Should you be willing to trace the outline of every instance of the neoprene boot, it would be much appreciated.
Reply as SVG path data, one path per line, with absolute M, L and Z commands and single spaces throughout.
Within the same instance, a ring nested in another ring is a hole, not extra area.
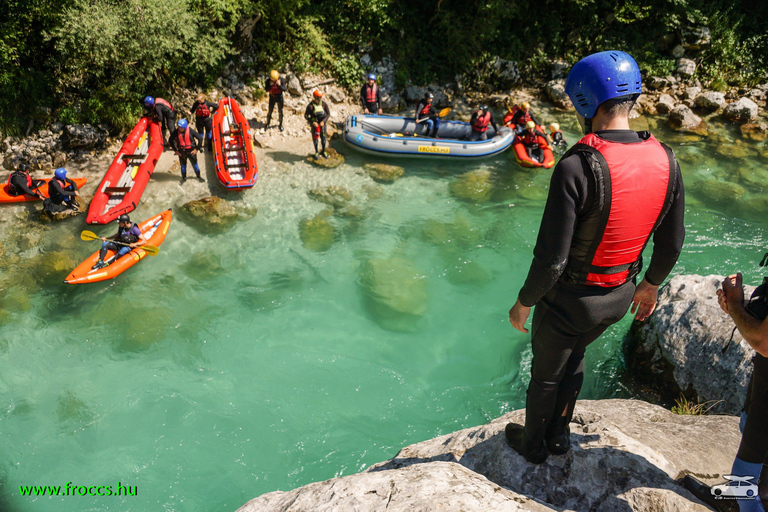
M 570 437 L 570 431 L 567 417 L 561 417 L 556 421 L 551 423 L 547 429 L 545 436 L 547 446 L 551 455 L 562 455 L 568 452 L 571 448 Z
M 508 445 L 521 455 L 529 462 L 536 464 L 542 464 L 547 458 L 547 453 L 543 439 L 530 439 L 526 432 L 524 427 L 513 423 L 508 423 L 505 428 L 505 438 Z

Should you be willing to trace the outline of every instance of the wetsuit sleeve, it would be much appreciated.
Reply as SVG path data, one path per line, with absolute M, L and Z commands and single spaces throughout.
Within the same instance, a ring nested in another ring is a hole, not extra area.
M 178 130 L 175 130 L 170 133 L 169 138 L 169 142 L 170 146 L 173 150 L 177 151 L 179 150 L 178 143 Z
M 512 123 L 515 124 L 519 124 L 518 121 L 519 119 L 523 114 L 522 110 L 517 110 L 519 111 L 516 111 L 512 118 Z
M 424 107 L 425 105 L 426 104 L 422 101 L 421 101 L 417 104 L 416 111 L 416 116 L 417 120 L 421 118 L 420 113 Z
M 196 149 L 199 151 L 203 150 L 202 149 L 203 143 L 203 135 L 202 135 L 195 130 L 191 128 L 190 129 L 190 133 L 193 137 L 197 139 L 196 145 Z
M 550 188 L 534 251 L 534 258 L 524 285 L 520 290 L 518 298 L 523 305 L 529 307 L 535 305 L 555 284 L 565 269 L 578 216 L 588 202 L 589 190 L 594 187 L 584 170 L 586 164 L 580 155 L 572 155 L 560 162 L 555 168 L 550 183 Z
M 284 92 L 288 91 L 287 90 L 287 85 L 282 77 L 278 81 L 278 85 L 280 89 Z
M 196 110 L 198 106 L 200 103 L 197 101 L 195 101 L 189 111 L 191 115 L 192 114 L 196 114 Z
M 304 115 L 306 121 L 311 124 L 313 122 L 312 115 L 312 107 L 311 103 L 306 107 Z
M 208 101 L 206 102 L 209 108 L 211 115 L 212 116 L 218 109 L 218 103 L 215 103 Z
M 684 195 L 684 187 L 681 172 L 678 164 L 675 187 L 673 191 L 673 201 L 669 210 L 663 218 L 653 236 L 653 251 L 650 264 L 645 274 L 646 281 L 653 285 L 660 285 L 669 274 L 674 266 L 680 254 L 685 236 L 684 217 L 685 204 Z
M 74 192 L 78 190 L 77 183 L 76 185 L 75 181 L 69 178 L 65 178 L 68 184 L 72 187 L 72 191 L 70 193 L 71 195 L 75 195 Z
M 264 87 L 265 91 L 269 92 L 271 88 L 270 80 L 268 77 L 265 81 L 265 85 Z

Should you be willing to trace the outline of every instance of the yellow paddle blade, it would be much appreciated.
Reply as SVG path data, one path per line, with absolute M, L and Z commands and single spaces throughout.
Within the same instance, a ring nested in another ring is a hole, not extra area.
M 137 249 L 141 249 L 145 251 L 148 255 L 152 256 L 156 256 L 158 254 L 159 250 L 160 249 L 156 246 L 150 245 L 144 245 L 137 247 Z
M 91 231 L 85 230 L 83 231 L 82 231 L 80 236 L 82 240 L 89 241 L 99 239 L 100 237 Z
M 450 107 L 446 107 L 439 112 L 439 117 L 444 117 L 450 113 L 451 109 Z

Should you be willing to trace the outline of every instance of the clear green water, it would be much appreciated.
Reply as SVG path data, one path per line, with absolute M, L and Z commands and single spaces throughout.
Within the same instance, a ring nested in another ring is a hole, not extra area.
M 4 231 L 5 253 L 20 253 L 23 258 L 2 268 L 0 310 L 0 455 L 1 509 L 28 511 L 147 510 L 233 510 L 257 495 L 351 473 L 393 456 L 400 447 L 483 422 L 523 406 L 530 365 L 529 338 L 511 328 L 506 317 L 528 270 L 550 173 L 523 171 L 515 165 L 510 153 L 480 163 L 404 161 L 406 176 L 393 184 L 380 186 L 381 196 L 365 190 L 372 182 L 359 171 L 368 158 L 352 153 L 342 169 L 320 171 L 283 153 L 262 161 L 258 186 L 235 202 L 238 207 L 259 207 L 259 212 L 223 235 L 203 236 L 177 216 L 159 254 L 114 281 L 73 288 L 59 284 L 71 266 L 96 248 L 76 238 L 83 226 L 76 220 L 44 231 L 39 248 L 19 248 L 18 236 Z M 744 169 L 761 172 L 760 145 L 750 145 L 751 157 L 734 161 L 717 154 L 714 146 L 666 133 L 679 154 L 689 190 L 686 247 L 674 273 L 723 273 L 740 268 L 751 281 L 761 275 L 756 263 L 768 248 L 764 212 L 693 190 L 707 179 L 729 179 L 745 187 L 744 199 L 759 205 L 763 196 L 757 180 L 745 181 Z M 299 222 L 327 208 L 306 196 L 307 187 L 333 185 L 348 186 L 364 215 L 361 219 L 328 217 L 335 230 L 334 244 L 323 253 L 305 249 L 299 235 Z M 405 270 L 393 274 L 426 296 L 415 315 L 394 322 L 373 306 L 365 262 L 393 258 Z M 630 323 L 629 315 L 589 348 L 584 398 L 629 396 L 621 378 L 621 341 Z M 65 485 L 68 481 L 79 486 L 136 485 L 137 497 L 20 497 L 19 485 Z M 491 199 L 477 205 L 455 199 L 448 188 L 462 173 L 479 169 L 492 171 L 495 188 Z M 135 215 L 143 219 L 167 206 L 169 198 L 150 198 Z M 175 203 L 176 183 L 158 182 L 149 186 L 166 189 Z M 725 128 L 718 137 L 736 139 Z

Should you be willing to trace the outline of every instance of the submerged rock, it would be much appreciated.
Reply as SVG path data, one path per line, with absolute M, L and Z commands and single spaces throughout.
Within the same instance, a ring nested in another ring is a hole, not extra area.
M 238 213 L 234 206 L 229 202 L 217 196 L 211 196 L 202 199 L 191 201 L 183 205 L 181 210 L 191 226 L 202 233 L 209 233 L 213 234 L 225 232 L 233 226 L 238 219 Z
M 761 141 L 765 140 L 768 135 L 768 124 L 762 122 L 758 123 L 746 123 L 740 126 L 740 130 L 744 138 L 755 141 Z
M 462 200 L 476 203 L 480 203 L 489 201 L 492 195 L 494 186 L 493 181 L 493 174 L 487 170 L 476 170 L 464 174 L 453 181 L 450 185 L 450 192 L 457 198 Z
M 325 152 L 328 154 L 328 158 L 324 158 L 321 156 L 316 160 L 313 155 L 306 158 L 308 162 L 320 167 L 327 168 L 334 168 L 339 166 L 343 164 L 345 160 L 344 156 L 340 154 L 333 148 L 327 147 Z
M 309 219 L 302 220 L 299 225 L 300 237 L 305 248 L 314 251 L 321 252 L 330 248 L 333 244 L 335 240 L 335 232 L 333 226 L 327 221 L 328 213 L 324 212 Z
M 305 510 L 364 510 L 374 512 L 389 510 L 461 510 L 467 512 L 568 510 L 619 511 L 676 511 L 707 512 L 707 508 L 674 480 L 687 473 L 694 474 L 711 485 L 724 482 L 721 475 L 730 473 L 731 464 L 739 442 L 738 419 L 730 416 L 678 416 L 660 407 L 634 400 L 581 401 L 577 403 L 571 427 L 571 451 L 562 456 L 552 456 L 543 464 L 532 466 L 506 444 L 503 431 L 508 422 L 523 424 L 524 410 L 511 412 L 484 425 L 469 428 L 406 447 L 390 460 L 370 467 L 365 472 L 311 484 L 288 492 L 270 492 L 250 501 L 237 512 Z
M 307 192 L 307 195 L 311 198 L 325 204 L 331 205 L 335 208 L 342 208 L 353 198 L 352 194 L 347 188 L 339 186 L 328 186 L 326 187 L 317 187 Z
M 369 259 L 363 263 L 361 271 L 360 284 L 365 301 L 365 306 L 377 324 L 386 329 L 405 332 L 412 332 L 417 330 L 419 321 L 426 313 L 428 299 L 426 279 L 413 265 L 411 261 L 399 256 L 395 256 L 387 259 Z
M 724 276 L 683 275 L 674 277 L 660 289 L 657 309 L 645 323 L 634 323 L 631 333 L 629 367 L 644 385 L 650 385 L 665 393 L 667 399 L 675 399 L 682 391 L 691 401 L 711 402 L 713 411 L 730 414 L 740 414 L 752 368 L 751 362 L 754 352 L 737 330 L 729 344 L 734 325 L 730 317 L 719 308 L 716 292 L 720 287 Z
M 404 174 L 404 167 L 384 164 L 364 164 L 363 168 L 371 178 L 380 183 L 391 183 L 395 181 Z
M 735 123 L 742 124 L 754 121 L 757 117 L 758 111 L 758 107 L 756 103 L 747 97 L 741 97 L 738 101 L 728 104 L 723 111 L 723 117 Z
M 740 199 L 745 195 L 746 191 L 742 186 L 734 183 L 712 179 L 704 180 L 694 185 L 693 190 L 709 200 L 718 203 L 723 203 L 732 204 Z

